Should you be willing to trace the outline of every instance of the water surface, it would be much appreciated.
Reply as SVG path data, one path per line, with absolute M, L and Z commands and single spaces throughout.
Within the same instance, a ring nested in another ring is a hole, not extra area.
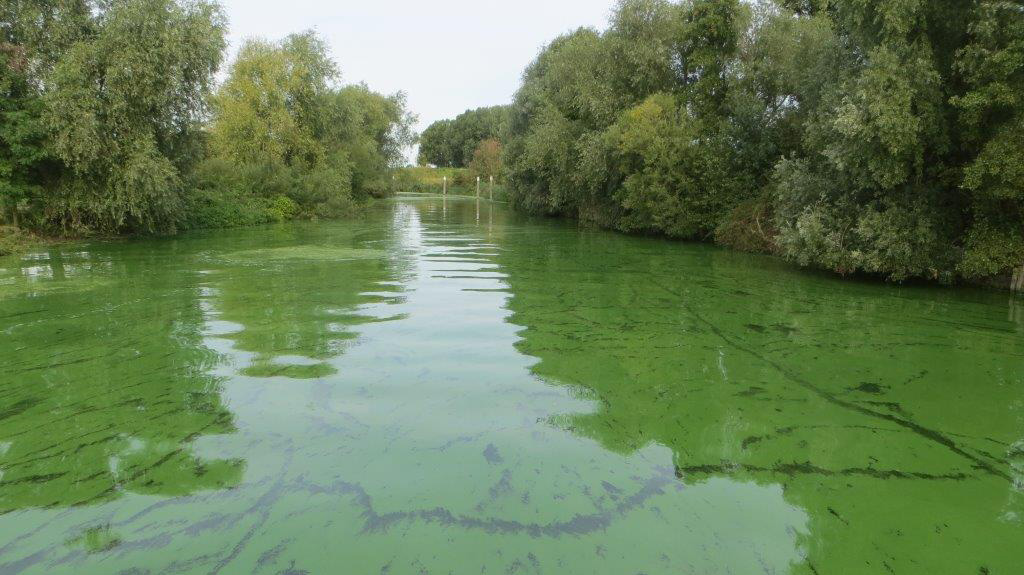
M 879 285 L 802 272 L 772 260 L 702 246 L 630 237 L 514 215 L 500 205 L 434 198 L 399 198 L 361 220 L 212 232 L 162 240 L 64 245 L 0 263 L 0 573 L 93 574 L 528 574 L 1017 574 L 1024 563 L 1024 302 L 996 292 Z

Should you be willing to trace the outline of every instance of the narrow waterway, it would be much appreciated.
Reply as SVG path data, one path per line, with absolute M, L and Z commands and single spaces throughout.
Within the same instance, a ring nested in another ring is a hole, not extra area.
M 1016 574 L 1024 563 L 1024 301 L 997 292 L 883 285 L 797 270 L 775 260 L 698 245 L 631 237 L 516 215 L 500 204 L 434 197 L 404 197 L 381 205 L 359 221 L 296 224 L 195 234 L 172 239 L 67 245 L 0 261 L 0 574 L 569 574 Z

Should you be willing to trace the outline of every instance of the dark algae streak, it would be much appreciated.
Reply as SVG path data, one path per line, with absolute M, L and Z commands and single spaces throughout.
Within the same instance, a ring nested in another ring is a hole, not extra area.
M 591 229 L 517 214 L 496 203 L 404 195 L 371 208 L 364 219 L 192 233 L 166 239 L 60 244 L 0 261 L 0 575 L 424 573 L 918 575 L 945 573 L 1016 575 L 1024 563 L 1024 319 L 1019 300 L 995 291 L 873 284 L 802 272 L 770 258 Z

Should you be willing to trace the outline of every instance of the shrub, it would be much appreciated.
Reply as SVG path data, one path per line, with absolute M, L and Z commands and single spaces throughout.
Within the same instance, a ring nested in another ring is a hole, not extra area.
M 776 253 L 778 249 L 776 242 L 777 230 L 774 225 L 774 219 L 770 197 L 762 197 L 741 203 L 726 216 L 715 231 L 715 239 L 716 243 L 738 250 L 755 253 Z
M 30 233 L 16 227 L 10 226 L 0 226 L 0 256 L 4 256 L 18 253 L 39 242 L 38 238 Z

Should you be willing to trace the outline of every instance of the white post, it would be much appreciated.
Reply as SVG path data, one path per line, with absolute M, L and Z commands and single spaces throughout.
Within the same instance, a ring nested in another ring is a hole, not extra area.
M 443 176 L 443 195 L 446 195 L 447 191 L 447 176 Z
M 477 176 L 476 181 L 476 195 L 478 199 L 480 196 L 480 180 L 481 182 L 480 176 Z
M 489 200 L 493 201 L 494 181 L 494 177 L 492 174 L 489 179 Z

